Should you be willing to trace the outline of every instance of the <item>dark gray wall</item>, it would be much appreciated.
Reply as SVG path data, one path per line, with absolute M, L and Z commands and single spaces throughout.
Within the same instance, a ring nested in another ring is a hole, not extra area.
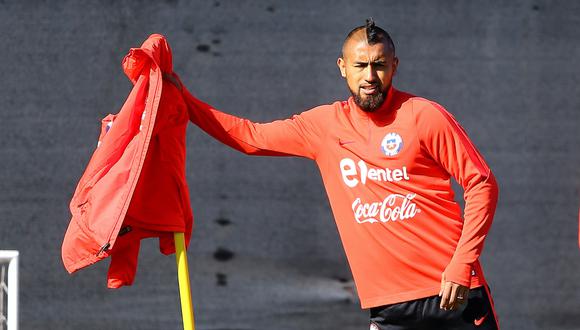
M 0 5 L 0 248 L 21 250 L 21 329 L 178 329 L 181 325 L 174 258 L 160 255 L 154 240 L 144 242 L 135 286 L 115 291 L 105 289 L 107 261 L 68 276 L 60 262 L 60 244 L 69 219 L 68 202 L 96 143 L 100 117 L 118 111 L 131 86 L 121 71 L 120 62 L 130 47 L 137 47 L 151 32 L 165 33 L 173 47 L 175 68 L 191 91 L 222 110 L 258 121 L 273 120 L 348 96 L 335 64 L 344 35 L 371 15 L 394 36 L 401 62 L 395 84 L 398 88 L 439 101 L 458 118 L 495 172 L 502 190 L 498 210 L 482 259 L 504 329 L 580 329 L 580 254 L 578 248 L 578 194 L 580 154 L 580 2 L 571 1 L 338 1 L 328 2 L 298 1 L 180 1 L 27 2 L 1 0 Z M 367 329 L 368 317 L 353 298 L 349 272 L 316 167 L 307 160 L 246 157 L 222 146 L 191 125 L 188 134 L 188 177 L 196 223 L 189 253 L 194 303 L 198 329 Z M 228 261 L 216 260 L 215 253 L 219 250 L 234 253 Z M 217 219 L 229 219 L 231 225 L 218 225 Z

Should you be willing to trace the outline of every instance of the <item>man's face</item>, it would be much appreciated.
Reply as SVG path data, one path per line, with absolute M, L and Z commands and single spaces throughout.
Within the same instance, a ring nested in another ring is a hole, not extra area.
M 366 42 L 366 37 L 363 32 L 361 36 L 355 35 L 349 40 L 345 44 L 343 48 L 343 57 L 336 60 L 342 75 L 346 80 L 348 87 L 352 94 L 357 105 L 366 112 L 372 112 L 379 108 L 385 100 L 398 64 L 398 60 L 386 43 L 378 43 L 371 45 Z

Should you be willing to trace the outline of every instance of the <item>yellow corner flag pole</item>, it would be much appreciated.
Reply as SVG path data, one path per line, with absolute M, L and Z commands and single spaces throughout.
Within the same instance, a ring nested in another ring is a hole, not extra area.
M 190 282 L 188 268 L 187 257 L 185 245 L 184 233 L 175 232 L 174 237 L 176 254 L 176 260 L 178 272 L 178 279 L 182 312 L 184 330 L 195 330 L 194 321 L 194 317 L 191 296 Z

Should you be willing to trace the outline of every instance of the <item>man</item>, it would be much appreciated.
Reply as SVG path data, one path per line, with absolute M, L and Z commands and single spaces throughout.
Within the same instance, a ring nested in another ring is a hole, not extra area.
M 464 131 L 450 114 L 438 104 L 394 89 L 391 82 L 398 65 L 394 45 L 388 33 L 368 19 L 366 25 L 355 28 L 347 36 L 337 63 L 352 95 L 348 100 L 320 106 L 287 119 L 261 124 L 226 114 L 197 99 L 184 90 L 192 121 L 212 136 L 226 144 L 247 154 L 281 156 L 289 155 L 313 159 L 319 167 L 363 308 L 370 308 L 372 329 L 498 329 L 489 293 L 478 259 L 495 210 L 498 189 L 491 171 Z M 450 185 L 450 176 L 454 177 L 465 190 L 465 208 L 463 219 Z

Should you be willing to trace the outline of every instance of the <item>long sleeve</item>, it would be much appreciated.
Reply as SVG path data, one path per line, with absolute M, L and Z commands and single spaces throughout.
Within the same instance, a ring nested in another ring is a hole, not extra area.
M 283 120 L 278 120 L 268 123 L 255 123 L 249 120 L 224 113 L 201 101 L 194 97 L 184 88 L 183 91 L 189 111 L 190 120 L 211 136 L 231 147 L 246 154 L 269 156 L 299 156 L 314 159 L 321 139 L 321 132 L 316 123 L 315 117 L 318 116 L 316 108 Z
M 442 107 L 435 103 L 424 100 L 415 102 L 413 108 L 421 145 L 435 161 L 457 180 L 464 190 L 465 207 L 462 232 L 455 251 L 451 260 L 444 272 L 447 280 L 469 287 L 473 263 L 480 257 L 486 236 L 491 226 L 498 198 L 498 187 L 492 172 L 463 129 L 452 116 Z

